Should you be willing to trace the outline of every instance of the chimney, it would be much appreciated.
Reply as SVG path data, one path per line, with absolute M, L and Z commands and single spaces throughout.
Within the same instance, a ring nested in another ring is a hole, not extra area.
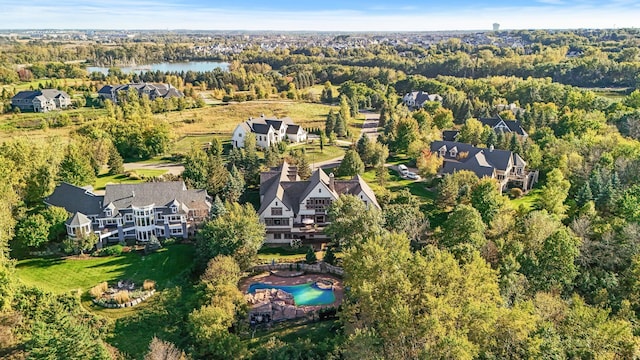
M 333 173 L 330 173 L 329 176 L 329 188 L 333 191 L 335 191 L 335 178 Z
M 132 191 L 132 197 L 135 197 L 135 191 Z

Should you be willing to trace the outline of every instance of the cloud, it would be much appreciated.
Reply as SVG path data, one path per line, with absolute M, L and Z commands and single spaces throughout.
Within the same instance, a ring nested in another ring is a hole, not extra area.
M 208 6 L 192 2 L 163 2 L 152 0 L 115 0 L 107 2 L 94 0 L 64 2 L 64 4 L 35 0 L 27 4 L 21 1 L 7 0 L 0 15 L 0 27 L 7 29 L 42 28 L 119 29 L 182 29 L 205 30 L 298 30 L 341 31 L 414 31 L 441 30 L 469 30 L 490 29 L 492 23 L 499 22 L 502 29 L 545 28 L 603 28 L 636 26 L 640 13 L 640 7 L 628 5 L 627 0 L 618 0 L 608 5 L 594 6 L 587 0 L 582 0 L 566 5 L 559 5 L 557 0 L 540 0 L 527 6 L 465 6 L 433 9 L 426 7 L 404 9 L 396 6 L 395 11 L 347 10 L 327 10 L 319 11 L 303 10 L 291 11 L 274 9 L 270 10 L 236 9 Z

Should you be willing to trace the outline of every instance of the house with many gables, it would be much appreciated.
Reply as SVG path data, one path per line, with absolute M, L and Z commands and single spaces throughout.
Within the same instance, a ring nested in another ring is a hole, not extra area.
M 137 184 L 107 184 L 104 195 L 96 195 L 90 187 L 80 187 L 63 182 L 58 185 L 50 196 L 45 199 L 46 205 L 64 207 L 70 215 L 66 222 L 67 234 L 71 237 L 82 236 L 93 232 L 99 237 L 101 245 L 110 242 L 123 242 L 129 239 L 147 243 L 152 237 L 163 238 L 177 237 L 184 238 L 194 234 L 196 225 L 208 218 L 212 200 L 205 190 L 188 190 L 183 182 L 178 182 L 153 182 Z
M 494 130 L 495 132 L 510 136 L 514 134 L 520 138 L 525 138 L 529 135 L 523 128 L 519 120 L 504 120 L 498 114 L 496 117 L 490 118 L 479 118 L 478 120 L 483 126 L 487 126 Z M 448 141 L 457 141 L 461 130 L 443 130 L 443 140 Z
M 294 143 L 303 142 L 307 140 L 307 132 L 299 125 L 294 124 L 292 119 L 288 117 L 280 118 L 268 118 L 263 114 L 257 118 L 250 118 L 246 121 L 238 125 L 235 129 L 232 136 L 232 145 L 237 148 L 243 148 L 246 137 L 249 133 L 255 134 L 257 146 L 262 148 L 266 148 L 285 140 Z
M 528 192 L 538 180 L 538 171 L 529 171 L 527 168 L 527 163 L 517 154 L 510 151 L 491 148 L 480 148 L 469 144 L 452 141 L 435 141 L 430 145 L 430 150 L 434 153 L 443 158 L 443 165 L 439 172 L 440 175 L 452 174 L 459 171 L 466 170 L 473 172 L 480 178 L 487 177 L 492 178 L 497 180 L 502 191 L 506 190 L 511 186 L 517 187 Z
M 144 82 L 140 83 L 135 83 L 119 85 L 104 85 L 98 92 L 98 96 L 104 100 L 110 100 L 114 103 L 118 103 L 118 94 L 122 92 L 125 93 L 134 88 L 138 93 L 139 96 L 147 95 L 150 100 L 154 100 L 157 98 L 162 98 L 166 99 L 173 98 L 179 98 L 184 96 L 184 94 L 170 84 L 156 83 L 147 83 Z
M 415 109 L 422 108 L 427 101 L 433 101 L 442 102 L 443 98 L 437 94 L 430 94 L 426 92 L 420 91 L 413 91 L 404 95 L 402 100 L 405 105 L 411 109 Z
M 64 109 L 72 105 L 71 98 L 66 92 L 55 89 L 41 89 L 43 90 L 25 91 L 19 91 L 11 100 L 11 105 L 16 108 L 18 108 L 22 111 L 45 112 L 60 109 Z
M 341 195 L 349 194 L 358 197 L 369 207 L 380 208 L 373 191 L 363 179 L 358 175 L 349 180 L 336 180 L 332 174 L 327 175 L 321 168 L 314 171 L 309 179 L 301 181 L 296 167 L 285 162 L 280 166 L 260 174 L 260 206 L 258 213 L 260 220 L 266 227 L 266 237 L 265 242 L 274 244 L 289 243 L 294 239 L 310 242 L 328 240 L 322 229 L 328 224 L 327 213 L 327 208 Z

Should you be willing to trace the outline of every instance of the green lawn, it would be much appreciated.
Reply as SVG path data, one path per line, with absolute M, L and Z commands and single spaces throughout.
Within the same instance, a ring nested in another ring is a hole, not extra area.
M 112 282 L 121 279 L 129 279 L 139 282 L 148 279 L 156 281 L 159 289 L 171 286 L 175 277 L 186 269 L 190 267 L 194 254 L 194 248 L 189 245 L 178 244 L 161 249 L 157 253 L 145 256 L 135 253 L 129 253 L 114 257 L 100 257 L 84 259 L 64 259 L 60 258 L 48 259 L 31 259 L 19 261 L 17 265 L 17 277 L 25 284 L 35 286 L 54 293 L 62 293 L 78 289 L 85 291 L 103 281 Z
M 516 208 L 519 208 L 520 206 L 524 206 L 526 210 L 532 210 L 536 201 L 540 197 L 541 193 L 541 189 L 532 190 L 524 196 L 520 198 L 511 200 L 511 204 Z
M 389 168 L 387 168 L 389 176 L 385 188 L 393 193 L 405 189 L 409 189 L 410 193 L 418 197 L 418 198 L 422 204 L 432 203 L 435 198 L 435 193 L 427 188 L 427 184 L 423 181 L 416 181 L 400 177 L 396 171 Z M 374 169 L 371 169 L 362 174 L 363 179 L 368 183 L 373 190 L 377 193 L 381 192 L 383 188 L 377 183 L 377 181 Z M 399 163 L 406 163 L 406 161 L 396 160 Z
M 127 176 L 123 174 L 116 175 L 112 175 L 104 174 L 98 176 L 94 185 L 94 190 L 101 190 L 105 189 L 106 185 L 110 183 L 121 184 L 133 184 L 145 182 L 145 178 L 154 177 L 162 175 L 166 173 L 166 170 L 144 169 L 134 169 L 130 171 L 136 173 L 142 178 L 138 179 L 131 179 Z
M 259 250 L 258 255 L 258 261 L 261 263 L 270 263 L 273 259 L 277 262 L 292 262 L 303 261 L 306 259 L 307 247 L 305 246 L 298 249 L 294 249 L 288 246 L 286 247 L 263 247 Z M 316 256 L 318 259 L 322 259 L 324 252 L 322 251 L 316 251 Z
M 277 324 L 268 330 L 258 330 L 253 337 L 245 340 L 250 350 L 257 349 L 263 346 L 272 338 L 276 338 L 286 343 L 291 343 L 299 340 L 309 339 L 312 341 L 319 341 L 336 336 L 332 328 L 338 324 L 337 321 L 324 321 L 305 324 L 288 321 Z
M 305 149 L 305 153 L 310 164 L 324 161 L 336 158 L 344 155 L 347 147 L 343 146 L 333 145 L 324 145 L 322 153 L 320 149 L 319 141 L 315 141 L 311 144 L 298 144 L 290 146 L 289 149 L 298 149 L 303 148 Z

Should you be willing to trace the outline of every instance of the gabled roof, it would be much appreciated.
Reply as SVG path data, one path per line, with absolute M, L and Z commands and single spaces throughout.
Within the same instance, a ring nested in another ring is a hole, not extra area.
M 45 198 L 44 202 L 52 206 L 64 207 L 69 213 L 73 213 L 80 212 L 89 215 L 99 215 L 102 211 L 102 205 L 104 198 L 103 196 L 96 195 L 90 190 L 83 188 L 64 182 L 57 185 L 50 197 Z
M 262 198 L 261 202 L 261 206 L 258 212 L 260 214 L 265 211 L 272 202 L 277 199 L 285 206 L 296 214 L 300 212 L 300 204 L 320 183 L 324 184 L 331 194 L 337 198 L 341 194 L 350 194 L 357 195 L 361 192 L 365 193 L 371 200 L 374 206 L 380 208 L 373 191 L 359 175 L 350 180 L 334 180 L 334 190 L 331 189 L 330 184 L 331 177 L 321 169 L 317 169 L 308 180 L 301 181 L 297 175 L 292 175 L 290 170 L 294 169 L 297 173 L 297 169 L 284 162 L 282 166 L 270 170 L 261 174 L 260 194 Z
M 272 129 L 271 125 L 264 124 L 258 123 L 254 123 L 253 125 L 252 123 L 253 132 L 257 133 L 258 134 L 268 134 L 270 129 Z
M 19 100 L 32 100 L 38 97 L 40 101 L 46 101 L 51 99 L 58 98 L 62 97 L 69 98 L 69 95 L 65 92 L 60 90 L 54 89 L 44 89 L 40 90 L 31 90 L 21 91 L 16 94 L 12 99 Z
M 520 121 L 516 120 L 504 120 L 499 115 L 494 118 L 479 118 L 479 121 L 484 125 L 486 125 L 494 129 L 499 125 L 504 124 L 508 129 L 507 133 L 515 133 L 521 136 L 527 136 L 526 131 L 522 127 Z
M 163 206 L 175 200 L 188 207 L 193 203 L 205 201 L 208 201 L 208 196 L 205 190 L 189 190 L 182 181 L 174 182 L 154 182 L 135 184 L 106 184 L 104 201 L 107 203 L 113 203 L 117 209 L 125 209 L 133 206 L 137 207 L 148 206 L 153 204 L 157 206 Z
M 289 125 L 286 130 L 287 135 L 288 134 L 292 134 L 293 135 L 297 134 L 300 127 L 299 125 Z
M 444 130 L 443 133 L 443 140 L 446 141 L 455 141 L 457 138 L 460 132 L 459 130 Z
M 484 176 L 490 173 L 492 174 L 494 169 L 504 171 L 515 162 L 515 155 L 510 151 L 494 149 L 480 148 L 468 144 L 449 141 L 434 141 L 430 147 L 432 152 L 438 152 L 444 148 L 445 150 L 444 156 L 443 173 L 449 173 L 461 170 L 469 170 L 474 172 L 480 177 Z M 451 156 L 449 150 L 455 147 L 458 150 L 456 156 Z M 461 157 L 462 152 L 467 155 Z M 523 164 L 527 163 L 521 159 Z

